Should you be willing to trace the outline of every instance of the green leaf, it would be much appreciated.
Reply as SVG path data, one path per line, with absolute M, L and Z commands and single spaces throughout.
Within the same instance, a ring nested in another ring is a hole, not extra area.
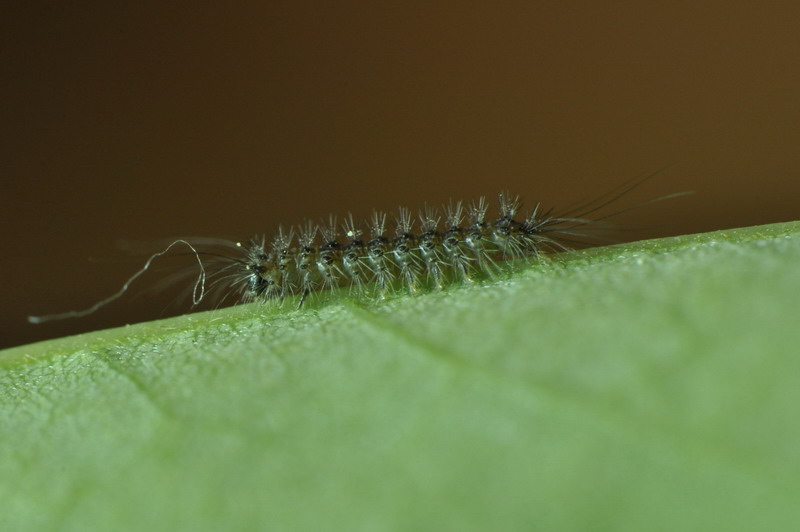
M 335 295 L 302 311 L 263 305 L 246 305 L 10 349 L 0 353 L 0 530 L 460 530 L 796 530 L 800 524 L 800 326 L 800 222 L 642 242 L 558 255 L 541 264 L 525 263 L 503 279 L 421 295 L 366 302 Z

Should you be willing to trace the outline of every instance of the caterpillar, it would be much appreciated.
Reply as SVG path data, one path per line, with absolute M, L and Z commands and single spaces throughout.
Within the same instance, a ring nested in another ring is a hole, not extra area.
M 517 217 L 521 207 L 520 198 L 505 192 L 498 195 L 497 218 L 488 219 L 489 204 L 484 197 L 466 205 L 461 201 L 447 203 L 441 210 L 426 206 L 414 217 L 410 209 L 401 206 L 391 221 L 387 213 L 375 211 L 363 229 L 358 226 L 350 214 L 340 226 L 333 216 L 321 226 L 308 222 L 296 229 L 280 229 L 268 245 L 264 237 L 253 239 L 248 245 L 238 244 L 242 257 L 226 259 L 231 262 L 220 269 L 222 284 L 235 290 L 243 301 L 298 298 L 301 305 L 310 294 L 345 286 L 361 294 L 370 286 L 380 297 L 390 291 L 401 289 L 413 294 L 423 287 L 439 289 L 452 282 L 471 283 L 478 278 L 491 277 L 501 269 L 498 263 L 508 259 L 537 256 L 546 249 L 569 249 L 549 234 L 556 232 L 566 234 L 570 232 L 564 224 L 582 224 L 586 220 L 541 214 L 540 204 L 523 217 Z
M 538 260 L 545 254 L 570 250 L 590 237 L 587 229 L 596 228 L 602 220 L 651 203 L 686 194 L 672 194 L 597 218 L 588 216 L 624 196 L 657 173 L 621 185 L 602 196 L 558 215 L 538 204 L 523 214 L 521 197 L 505 192 L 499 192 L 494 216 L 490 216 L 490 205 L 484 196 L 472 202 L 451 201 L 439 209 L 426 205 L 415 214 L 408 208 L 400 207 L 393 216 L 376 210 L 362 227 L 349 214 L 340 224 L 333 215 L 322 225 L 310 222 L 288 229 L 281 226 L 270 240 L 263 236 L 253 238 L 247 244 L 218 239 L 179 239 L 151 257 L 115 294 L 84 310 L 41 316 L 28 316 L 28 322 L 36 323 L 88 315 L 123 295 L 133 281 L 149 269 L 153 261 L 178 245 L 187 245 L 199 265 L 199 273 L 192 290 L 193 306 L 213 295 L 221 302 L 233 295 L 241 302 L 296 299 L 301 308 L 309 296 L 345 287 L 358 296 L 370 292 L 381 298 L 392 292 L 403 291 L 413 294 L 425 289 L 439 290 L 450 284 L 470 284 L 481 279 L 492 278 L 502 271 L 510 259 L 529 258 Z

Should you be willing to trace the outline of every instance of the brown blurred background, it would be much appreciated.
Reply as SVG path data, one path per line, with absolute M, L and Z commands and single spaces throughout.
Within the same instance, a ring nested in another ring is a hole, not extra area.
M 199 5 L 195 2 L 97 2 L 96 6 L 61 3 L 5 2 L 0 15 L 2 70 L 0 166 L 3 246 L 0 347 L 169 315 L 162 310 L 175 293 L 122 300 L 89 318 L 32 326 L 25 316 L 85 307 L 115 291 L 145 258 L 119 249 L 117 241 L 154 242 L 181 235 L 245 239 L 287 223 L 350 211 L 362 217 L 371 209 L 480 196 L 506 188 L 555 207 L 603 193 L 622 181 L 675 164 L 622 202 L 629 205 L 676 191 L 695 189 L 696 195 L 628 213 L 620 223 L 643 230 L 624 234 L 633 239 L 799 219 L 800 155 L 800 5 L 796 2 L 584 2 L 315 2 L 292 1 Z M 157 282 L 156 275 L 141 279 L 140 289 Z

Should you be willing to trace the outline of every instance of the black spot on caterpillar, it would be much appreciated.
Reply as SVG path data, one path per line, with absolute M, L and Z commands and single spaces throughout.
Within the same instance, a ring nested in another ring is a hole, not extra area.
M 544 254 L 570 250 L 591 240 L 590 230 L 598 227 L 603 220 L 645 205 L 686 194 L 673 194 L 595 218 L 591 215 L 619 199 L 664 169 L 650 175 L 627 182 L 599 197 L 557 215 L 538 204 L 524 212 L 519 196 L 504 192 L 499 193 L 494 214 L 490 216 L 490 205 L 484 196 L 469 203 L 452 201 L 439 209 L 426 205 L 415 214 L 403 206 L 391 216 L 376 210 L 364 226 L 358 225 L 350 214 L 339 224 L 333 215 L 323 224 L 308 222 L 297 228 L 280 228 L 270 240 L 263 236 L 253 238 L 248 244 L 214 239 L 179 239 L 149 258 L 143 267 L 127 280 L 118 292 L 87 309 L 43 316 L 28 316 L 28 322 L 38 323 L 88 315 L 123 295 L 133 281 L 149 269 L 153 261 L 179 244 L 188 247 L 199 265 L 199 273 L 193 286 L 192 297 L 195 306 L 211 295 L 220 303 L 233 295 L 241 302 L 296 299 L 301 307 L 309 296 L 343 287 L 358 295 L 370 293 L 380 298 L 391 292 L 403 290 L 413 294 L 425 289 L 439 290 L 449 284 L 466 284 L 496 276 L 510 259 L 527 258 L 540 259 Z

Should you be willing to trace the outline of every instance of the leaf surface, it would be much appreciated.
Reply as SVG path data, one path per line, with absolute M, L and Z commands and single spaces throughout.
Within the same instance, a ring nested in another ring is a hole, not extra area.
M 263 305 L 243 305 L 0 351 L 0 530 L 550 530 L 790 530 L 800 526 L 799 486 L 800 400 L 800 223 L 788 223 L 626 244 L 558 255 L 542 264 L 520 263 L 512 274 L 490 282 L 380 301 L 333 296 L 300 311 Z

